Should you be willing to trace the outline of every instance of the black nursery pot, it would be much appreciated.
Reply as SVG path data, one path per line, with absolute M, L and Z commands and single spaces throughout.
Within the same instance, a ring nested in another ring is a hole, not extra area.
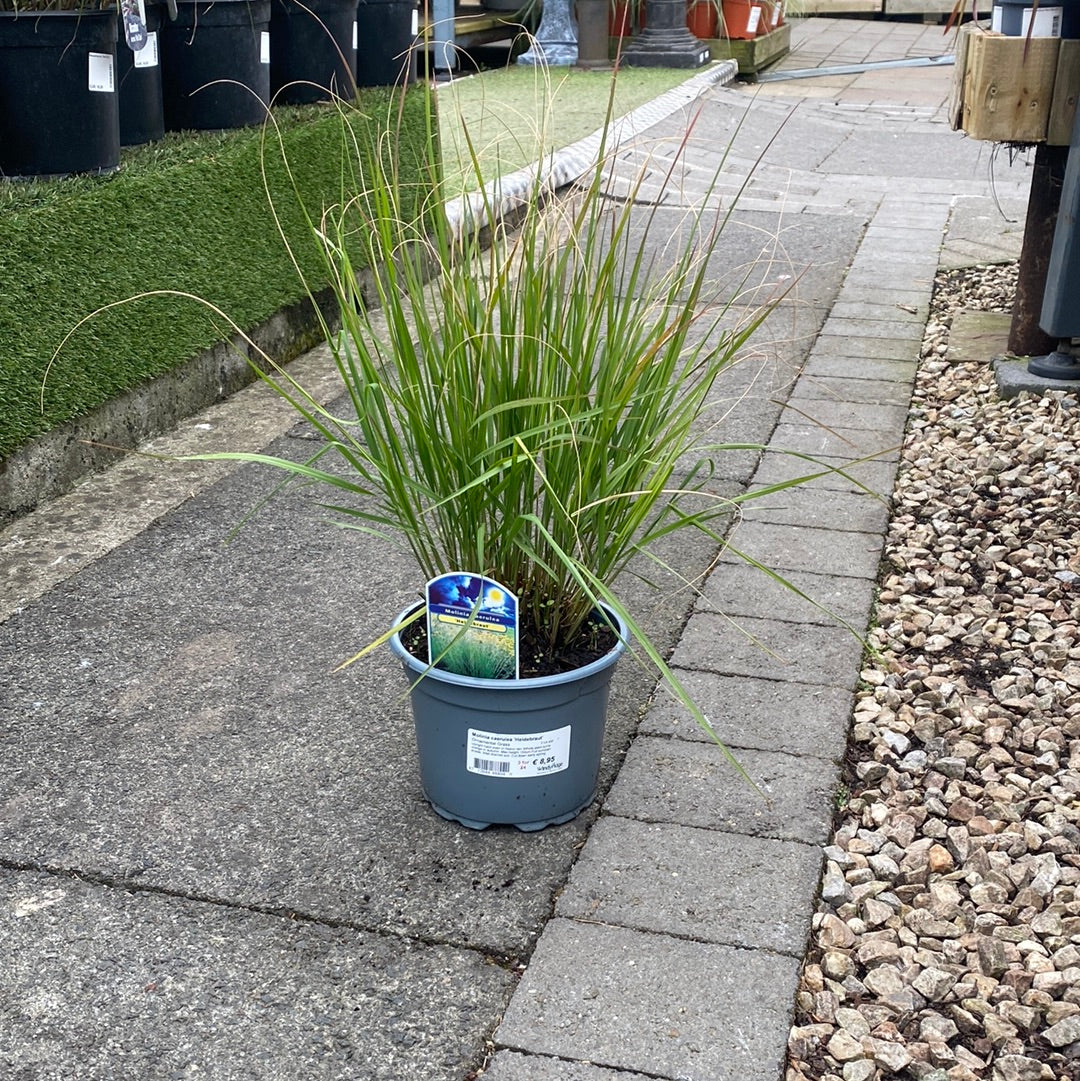
M 164 115 L 160 59 L 160 36 L 163 8 L 155 4 L 146 4 L 147 42 L 137 53 L 131 49 L 122 31 L 118 33 L 117 54 L 121 145 L 125 147 L 144 144 L 160 140 L 164 134 Z
M 280 103 L 301 104 L 329 100 L 335 97 L 351 98 L 356 92 L 356 68 L 357 9 L 355 0 L 272 0 L 270 32 L 271 49 L 270 86 L 273 100 Z
M 165 126 L 167 130 L 216 130 L 258 125 L 266 118 L 270 95 L 270 0 L 178 0 L 177 20 L 164 19 L 161 32 L 162 74 Z
M 411 83 L 417 79 L 416 39 L 418 32 L 418 10 L 413 0 L 360 0 L 356 9 L 357 25 L 357 81 L 359 86 L 387 86 Z
M 108 173 L 118 168 L 120 152 L 119 117 L 116 71 L 117 22 L 116 11 L 51 11 L 19 14 L 0 11 L 0 174 L 7 176 L 43 176 L 79 173 Z

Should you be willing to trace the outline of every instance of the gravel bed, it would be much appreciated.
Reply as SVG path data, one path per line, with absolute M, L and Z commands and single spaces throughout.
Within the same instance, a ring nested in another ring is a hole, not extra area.
M 1078 1081 L 1080 1073 L 1080 403 L 1066 392 L 1000 401 L 989 365 L 950 363 L 945 350 L 952 313 L 960 308 L 1010 311 L 1016 268 L 995 265 L 939 275 L 912 404 L 866 666 L 855 705 L 845 792 L 841 793 L 790 1038 L 787 1081 L 867 1081 L 896 1077 L 918 1081 Z

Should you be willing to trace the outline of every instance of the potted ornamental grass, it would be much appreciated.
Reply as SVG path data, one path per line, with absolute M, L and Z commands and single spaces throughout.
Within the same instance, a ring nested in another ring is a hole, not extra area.
M 417 566 L 416 598 L 346 665 L 388 642 L 406 672 L 425 794 L 437 812 L 472 827 L 504 823 L 531 830 L 569 820 L 592 801 L 597 783 L 609 681 L 621 653 L 652 665 L 701 724 L 715 735 L 618 592 L 622 575 L 637 573 L 657 542 L 685 529 L 707 534 L 719 547 L 733 504 L 709 488 L 713 458 L 724 451 L 713 432 L 714 385 L 765 316 L 764 308 L 741 321 L 711 282 L 709 265 L 723 234 L 725 214 L 708 192 L 682 231 L 690 242 L 667 246 L 665 268 L 654 264 L 653 232 L 670 227 L 636 199 L 636 185 L 615 195 L 604 146 L 590 172 L 568 190 L 552 191 L 542 164 L 524 188 L 497 180 L 462 203 L 446 199 L 437 174 L 425 186 L 418 213 L 415 187 L 400 169 L 392 115 L 369 140 L 343 119 L 359 167 L 343 188 L 341 200 L 310 220 L 310 236 L 289 243 L 318 243 L 340 321 L 323 327 L 345 392 L 341 410 L 329 409 L 266 357 L 257 371 L 316 432 L 321 446 L 306 462 L 250 453 L 204 455 L 269 465 L 297 481 L 322 487 L 337 522 L 409 548 Z M 484 168 L 473 151 L 469 168 L 479 184 Z
M 0 0 L 0 177 L 54 176 L 75 173 L 107 174 L 119 167 L 120 140 L 117 73 L 118 5 L 98 0 Z

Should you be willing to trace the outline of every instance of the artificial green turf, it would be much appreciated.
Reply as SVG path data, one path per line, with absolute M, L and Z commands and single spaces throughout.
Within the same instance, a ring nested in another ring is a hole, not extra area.
M 477 160 L 484 181 L 535 162 L 554 148 L 566 146 L 598 130 L 607 116 L 620 117 L 688 79 L 686 70 L 657 68 L 622 68 L 616 73 L 610 70 L 548 69 L 518 65 L 461 79 L 440 86 L 437 94 L 446 190 L 449 195 L 476 184 Z
M 125 153 L 121 170 L 110 177 L 0 185 L 0 459 L 28 440 L 181 363 L 231 333 L 228 323 L 197 302 L 168 297 L 146 298 L 100 313 L 74 333 L 50 367 L 50 358 L 67 333 L 85 316 L 113 302 L 155 289 L 180 289 L 216 305 L 241 328 L 250 328 L 307 294 L 275 225 L 263 180 L 263 165 L 276 212 L 313 290 L 326 284 L 319 253 L 305 220 L 303 206 L 317 220 L 324 205 L 339 202 L 357 167 L 354 150 L 336 108 L 307 108 L 276 111 L 285 158 L 274 132 L 257 129 L 167 137 L 162 143 Z M 428 121 L 424 94 L 406 94 L 403 109 L 389 91 L 368 91 L 351 121 L 359 132 L 393 114 L 405 176 L 427 176 Z M 287 158 L 296 191 L 283 165 Z

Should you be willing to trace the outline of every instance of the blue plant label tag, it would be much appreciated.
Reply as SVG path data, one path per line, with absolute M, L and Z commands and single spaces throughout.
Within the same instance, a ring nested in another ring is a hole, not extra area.
M 491 579 L 467 572 L 452 572 L 432 579 L 426 585 L 429 663 L 442 670 L 477 678 L 518 679 L 518 599 L 510 590 Z

